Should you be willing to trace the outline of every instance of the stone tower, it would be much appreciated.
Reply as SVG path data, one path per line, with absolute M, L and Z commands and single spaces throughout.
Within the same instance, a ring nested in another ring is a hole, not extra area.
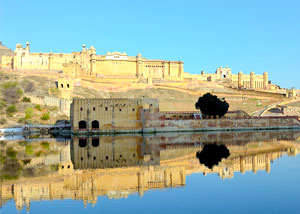
M 142 65 L 141 67 L 142 61 L 142 56 L 139 52 L 136 57 L 137 62 L 136 65 L 136 74 L 137 78 L 140 78 L 142 73 L 141 69 Z
M 255 74 L 256 73 L 252 72 L 250 74 L 250 87 L 251 89 L 255 89 Z
M 60 93 L 60 97 L 64 99 L 71 99 L 73 94 L 74 82 L 72 78 L 67 78 L 69 77 L 60 76 L 57 82 L 57 87 Z
M 264 90 L 267 90 L 268 88 L 268 74 L 269 73 L 265 72 L 263 74 L 263 86 Z
M 91 70 L 90 75 L 93 76 L 91 75 L 96 75 L 96 56 L 97 58 L 96 53 L 96 49 L 92 46 L 90 47 L 91 55 Z
M 241 70 L 238 74 L 238 88 L 242 88 L 243 86 L 243 74 Z
M 29 55 L 30 51 L 30 43 L 28 42 L 26 42 L 26 45 L 25 50 L 27 55 Z

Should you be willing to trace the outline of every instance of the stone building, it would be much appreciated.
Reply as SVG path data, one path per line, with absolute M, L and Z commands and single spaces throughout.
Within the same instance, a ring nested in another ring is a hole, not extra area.
M 64 99 L 66 99 L 70 100 L 72 98 L 74 87 L 74 79 L 71 78 L 67 76 L 61 76 L 58 79 L 57 83 L 56 81 L 56 88 L 57 88 L 59 92 L 58 96 Z
M 150 76 L 157 79 L 162 79 L 179 80 L 183 79 L 184 70 L 182 61 L 152 60 L 144 58 L 141 54 L 137 54 L 137 56 L 128 56 L 124 51 L 123 53 L 117 52 L 108 52 L 104 55 L 96 55 L 96 50 L 92 45 L 89 49 L 83 44 L 82 49 L 80 52 L 64 53 L 34 53 L 30 52 L 30 45 L 27 41 L 25 49 L 21 44 L 17 44 L 13 55 L 6 55 L 2 56 L 2 68 L 33 70 L 47 70 L 62 71 L 64 67 L 65 73 L 71 73 L 75 77 L 111 78 L 110 77 L 116 78 L 135 79 L 137 78 L 142 79 L 146 79 Z
M 74 98 L 71 107 L 71 113 L 70 118 L 73 131 L 88 130 L 92 131 L 94 130 L 109 131 L 109 132 L 117 130 L 120 131 L 134 131 L 141 130 L 142 132 L 144 121 L 144 110 L 148 110 L 151 112 L 159 112 L 159 104 L 157 99 L 152 99 L 142 98 L 138 99 L 116 98 L 104 99 L 100 98 L 92 99 L 88 99 Z

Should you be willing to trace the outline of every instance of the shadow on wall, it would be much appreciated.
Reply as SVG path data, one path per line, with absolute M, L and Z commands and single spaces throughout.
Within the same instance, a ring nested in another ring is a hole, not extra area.
M 221 158 L 227 158 L 230 156 L 230 152 L 229 151 L 225 145 L 218 145 L 216 143 L 212 144 L 205 144 L 201 152 L 197 151 L 196 156 L 199 160 L 200 164 L 203 164 L 210 169 L 211 169 L 216 165 L 223 159 Z

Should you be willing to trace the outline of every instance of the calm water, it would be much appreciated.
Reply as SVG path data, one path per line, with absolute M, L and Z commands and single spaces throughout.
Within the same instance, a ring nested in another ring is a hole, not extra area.
M 138 213 L 300 213 L 300 158 L 297 154 L 300 148 L 300 133 L 295 131 L 268 132 L 235 132 L 168 134 L 139 136 L 112 136 L 75 137 L 71 139 L 55 138 L 48 136 L 34 136 L 25 139 L 21 136 L 14 139 L 0 141 L 1 181 L 0 213 Z

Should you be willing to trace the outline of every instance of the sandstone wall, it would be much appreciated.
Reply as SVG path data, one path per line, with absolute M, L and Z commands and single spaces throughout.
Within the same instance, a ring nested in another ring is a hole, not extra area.
M 196 131 L 219 130 L 237 130 L 258 129 L 295 128 L 300 128 L 300 121 L 294 118 L 266 118 L 244 119 L 220 119 L 212 120 L 214 119 L 202 120 L 163 120 L 155 119 L 150 117 L 147 119 L 145 119 L 144 130 L 146 132 L 165 132 L 172 131 L 170 132 L 183 131 Z
M 70 106 L 72 102 L 71 100 L 61 99 L 56 97 L 48 96 L 39 96 L 27 94 L 25 96 L 29 98 L 30 98 L 31 102 L 32 103 L 36 104 L 49 106 L 54 107 L 56 107 L 65 114 L 68 115 L 70 115 Z

